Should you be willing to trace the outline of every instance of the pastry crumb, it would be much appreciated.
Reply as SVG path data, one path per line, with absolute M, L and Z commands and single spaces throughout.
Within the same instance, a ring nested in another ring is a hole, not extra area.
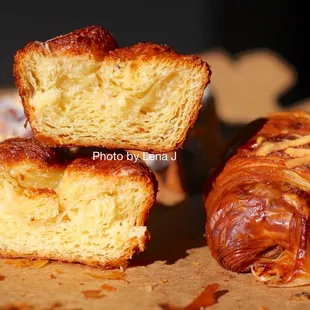
M 85 298 L 91 298 L 96 299 L 101 298 L 105 296 L 106 295 L 102 294 L 102 290 L 84 290 L 86 291 L 82 291 L 82 295 L 83 294 Z
M 300 292 L 302 293 L 297 293 L 292 295 L 290 299 L 295 301 L 299 301 L 308 300 L 310 299 L 310 293 L 308 292 Z
M 116 291 L 118 290 L 114 287 L 108 284 L 105 284 L 101 285 L 100 289 L 106 291 Z

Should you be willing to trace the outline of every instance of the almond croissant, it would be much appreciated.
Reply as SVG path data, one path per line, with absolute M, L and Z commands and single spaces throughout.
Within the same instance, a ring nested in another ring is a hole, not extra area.
M 223 170 L 217 177 L 208 196 L 204 198 L 207 214 L 207 222 L 206 227 L 208 244 L 214 258 L 227 269 L 238 272 L 247 272 L 251 270 L 259 280 L 277 285 L 296 285 L 310 283 L 310 268 L 309 261 L 310 255 L 308 246 L 310 227 L 309 211 L 310 201 L 310 114 L 299 112 L 292 113 L 279 113 L 271 115 L 264 124 L 247 143 L 243 144 L 228 161 Z

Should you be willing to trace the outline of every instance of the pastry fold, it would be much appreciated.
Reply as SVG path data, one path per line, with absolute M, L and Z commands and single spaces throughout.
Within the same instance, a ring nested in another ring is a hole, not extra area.
M 15 138 L 0 143 L 0 256 L 10 258 L 22 257 L 40 259 L 54 259 L 69 262 L 80 262 L 88 265 L 106 268 L 125 265 L 135 252 L 144 250 L 149 234 L 145 224 L 150 209 L 155 203 L 157 188 L 157 183 L 154 175 L 148 167 L 140 161 L 136 162 L 128 160 L 125 153 L 119 153 L 118 160 L 94 160 L 86 151 L 74 154 L 60 149 L 52 149 L 31 138 L 27 139 Z
M 310 114 L 301 112 L 271 114 L 263 127 L 250 138 L 248 142 L 239 147 L 236 153 L 227 162 L 224 168 L 214 181 L 211 192 L 205 192 L 205 206 L 207 214 L 206 234 L 208 245 L 214 258 L 226 269 L 237 272 L 252 272 L 258 279 L 275 285 L 289 285 L 310 283 L 309 246 L 308 248 L 310 227 L 309 211 L 310 203 Z

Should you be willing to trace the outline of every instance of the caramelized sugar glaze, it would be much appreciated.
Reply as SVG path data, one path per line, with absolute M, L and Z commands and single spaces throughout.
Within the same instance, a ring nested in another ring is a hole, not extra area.
M 214 179 L 211 191 L 205 191 L 205 205 L 207 213 L 206 233 L 208 245 L 214 258 L 227 269 L 238 272 L 252 272 L 258 279 L 267 282 L 284 284 L 294 280 L 310 282 L 309 247 L 308 249 L 309 237 L 310 176 L 310 115 L 302 112 L 280 113 L 270 116 L 262 128 L 244 144 L 237 149 L 236 154 L 229 159 L 221 173 Z

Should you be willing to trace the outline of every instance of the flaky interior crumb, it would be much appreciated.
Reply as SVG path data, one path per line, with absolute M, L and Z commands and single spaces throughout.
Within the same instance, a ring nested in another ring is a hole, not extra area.
M 103 264 L 111 260 L 116 260 L 129 252 L 129 256 L 133 247 L 144 248 L 144 240 L 147 228 L 138 223 L 138 219 L 147 206 L 152 190 L 148 185 L 141 185 L 141 180 L 137 178 L 106 176 L 98 175 L 83 171 L 69 171 L 41 169 L 24 163 L 8 169 L 0 166 L 0 249 L 20 253 L 24 256 L 38 256 L 48 258 L 60 258 L 81 261 L 98 261 Z
M 25 61 L 27 68 L 25 79 L 29 82 L 28 89 L 32 93 L 29 103 L 33 113 L 33 125 L 39 132 L 52 137 L 60 136 L 64 140 L 72 140 L 77 141 L 85 139 L 90 143 L 97 145 L 99 140 L 108 143 L 129 144 L 133 147 L 143 144 L 155 148 L 163 144 L 169 147 L 173 147 L 180 141 L 188 126 L 193 110 L 197 110 L 199 105 L 199 98 L 204 81 L 204 72 L 199 72 L 195 66 L 186 65 L 166 59 L 151 59 L 147 61 L 135 60 L 119 60 L 99 62 L 84 56 L 79 56 L 67 58 L 61 57 L 48 57 L 37 54 L 30 54 Z

